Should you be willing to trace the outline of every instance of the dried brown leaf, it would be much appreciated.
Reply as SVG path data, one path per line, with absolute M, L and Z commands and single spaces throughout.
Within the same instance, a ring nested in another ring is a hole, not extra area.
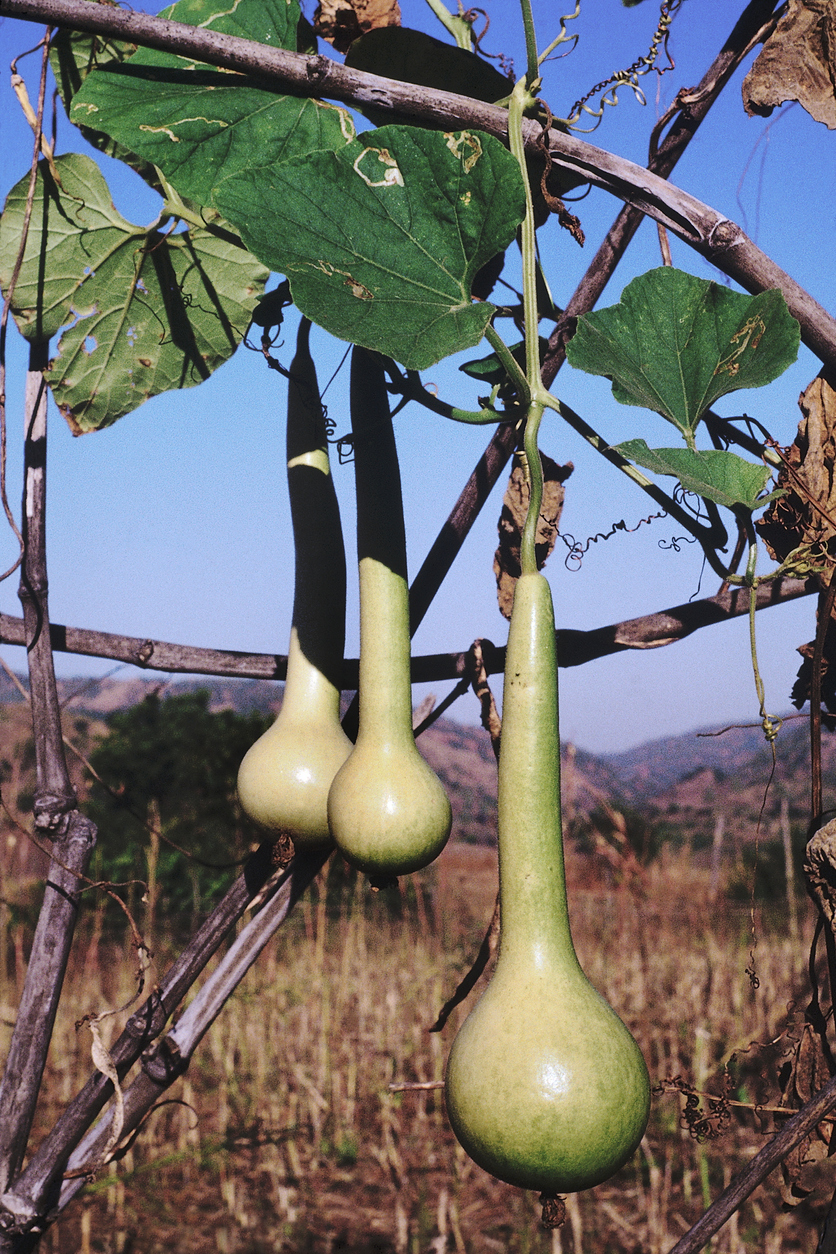
M 508 484 L 498 525 L 499 543 L 494 560 L 499 609 L 506 618 L 510 619 L 515 584 L 520 574 L 520 543 L 530 495 L 522 466 L 515 463 Z M 542 568 L 553 550 L 557 534 L 565 493 L 563 484 L 573 471 L 572 463 L 561 466 L 545 455 L 541 453 L 544 481 L 543 501 L 535 540 L 538 569 Z
M 354 40 L 374 29 L 391 26 L 401 26 L 401 15 L 398 0 L 321 0 L 314 15 L 314 28 L 317 34 L 333 45 L 337 50 L 345 54 Z
M 778 488 L 786 489 L 786 495 L 772 502 L 762 520 L 756 525 L 773 559 L 782 561 L 795 549 L 803 545 L 812 549 L 811 560 L 818 561 L 823 573 L 833 564 L 827 560 L 830 546 L 836 535 L 836 392 L 822 372 L 807 388 L 798 400 L 803 416 L 794 442 L 788 451 L 777 481 Z
M 831 129 L 836 128 L 836 10 L 832 0 L 789 0 L 788 10 L 769 39 L 743 82 L 743 102 L 747 113 L 768 116 L 776 106 L 786 101 L 798 101 L 811 116 Z
M 828 586 L 836 554 L 836 392 L 824 372 L 811 382 L 799 399 L 802 417 L 795 440 L 787 451 L 777 482 L 786 495 L 773 501 L 756 526 L 771 556 L 778 561 L 784 561 L 794 550 L 806 549 L 806 553 L 796 560 L 799 573 L 816 575 L 823 589 Z M 826 712 L 824 723 L 830 727 L 836 712 L 836 621 L 832 620 L 826 631 L 821 671 L 821 699 Z M 809 700 L 815 642 L 811 641 L 797 649 L 803 658 L 791 695 L 792 702 L 799 710 Z
M 813 1097 L 829 1081 L 831 1074 L 825 1056 L 821 1039 L 810 1022 L 804 1024 L 792 1063 L 783 1086 L 782 1103 L 790 1109 L 798 1109 Z M 802 1202 L 811 1190 L 801 1182 L 805 1169 L 828 1156 L 833 1125 L 829 1120 L 823 1122 L 785 1157 L 781 1165 L 781 1191 L 784 1207 L 791 1208 Z

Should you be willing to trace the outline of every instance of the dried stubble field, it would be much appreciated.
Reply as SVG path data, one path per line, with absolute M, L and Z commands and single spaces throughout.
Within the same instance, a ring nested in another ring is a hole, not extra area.
M 424 893 L 389 901 L 348 880 L 328 904 L 318 887 L 300 904 L 208 1036 L 170 1103 L 152 1114 L 135 1145 L 72 1206 L 42 1244 L 50 1254 L 269 1254 L 484 1254 L 493 1250 L 520 1254 L 664 1254 L 784 1117 L 752 1109 L 778 1101 L 776 1075 L 807 1001 L 806 959 L 811 923 L 808 910 L 801 940 L 793 942 L 781 913 L 758 922 L 753 981 L 749 911 L 709 897 L 708 876 L 683 855 L 664 854 L 643 873 L 601 880 L 591 862 L 568 856 L 573 930 L 586 973 L 622 1016 L 643 1048 L 654 1083 L 676 1075 L 694 1088 L 734 1098 L 721 1136 L 698 1141 L 683 1122 L 684 1097 L 674 1091 L 655 1094 L 650 1128 L 635 1159 L 609 1183 L 569 1200 L 567 1224 L 554 1234 L 543 1231 L 536 1196 L 502 1185 L 471 1164 L 450 1133 L 438 1090 L 391 1092 L 391 1082 L 439 1080 L 461 1008 L 439 1035 L 426 1030 L 474 956 L 491 911 L 496 887 L 495 854 L 486 848 L 454 845 L 424 878 Z M 89 1067 L 89 1034 L 75 1032 L 74 1021 L 128 996 L 132 959 L 126 951 L 81 937 L 50 1061 L 39 1125 L 41 1132 L 84 1079 Z M 812 1249 L 834 1182 L 826 1162 L 809 1170 L 805 1185 L 815 1187 L 801 1207 L 785 1212 L 776 1172 L 713 1241 L 715 1254 L 788 1254 Z M 2 999 L 6 1033 L 15 990 L 8 986 Z M 22 977 L 20 943 L 11 982 Z

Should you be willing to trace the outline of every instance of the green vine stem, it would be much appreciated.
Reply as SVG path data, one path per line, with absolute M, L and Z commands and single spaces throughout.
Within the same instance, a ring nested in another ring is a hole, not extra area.
M 529 59 L 529 75 L 517 82 L 511 95 L 509 109 L 509 146 L 521 169 L 526 199 L 526 212 L 521 227 L 521 245 L 523 280 L 523 303 L 525 334 L 526 389 L 521 395 L 528 394 L 523 444 L 530 492 L 529 504 L 521 540 L 520 561 L 522 574 L 537 573 L 535 543 L 537 525 L 542 504 L 543 478 L 537 440 L 540 423 L 549 395 L 541 383 L 536 282 L 536 243 L 533 202 L 525 158 L 522 124 L 525 111 L 537 103 L 531 88 L 538 86 L 536 44 L 529 0 L 521 0 Z M 512 376 L 516 381 L 520 372 L 518 366 Z
M 526 93 L 532 91 L 539 74 L 539 60 L 537 51 L 536 36 L 530 0 L 520 0 L 526 47 L 527 72 L 523 81 Z M 509 122 L 509 133 L 514 134 L 514 124 Z M 513 143 L 511 147 L 513 152 Z
M 434 14 L 455 40 L 458 47 L 466 51 L 472 51 L 473 47 L 472 30 L 472 24 L 462 12 L 459 4 L 459 16 L 452 15 L 441 0 L 427 0 L 428 5 Z
M 749 609 L 749 632 L 751 660 L 763 731 L 766 739 L 775 755 L 774 743 L 781 726 L 781 719 L 773 719 L 767 714 L 765 706 L 765 690 L 758 663 L 756 641 L 756 623 L 757 593 L 759 581 L 756 576 L 757 554 L 757 542 L 750 514 L 746 520 L 746 532 L 749 539 L 749 551 L 746 571 L 742 581 L 750 588 Z

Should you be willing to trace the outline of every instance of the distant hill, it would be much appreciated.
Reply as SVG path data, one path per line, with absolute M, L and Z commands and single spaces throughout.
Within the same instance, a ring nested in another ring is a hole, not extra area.
M 806 718 L 785 722 L 776 743 L 776 766 L 772 773 L 772 754 L 759 727 L 735 727 L 717 735 L 716 729 L 653 740 L 621 754 L 597 755 L 565 745 L 562 778 L 565 810 L 570 817 L 587 815 L 605 802 L 637 811 L 651 822 L 662 825 L 669 839 L 690 840 L 696 849 L 709 842 L 717 814 L 723 813 L 729 839 L 753 841 L 762 807 L 761 838 L 771 834 L 784 793 L 788 798 L 794 823 L 806 825 L 809 803 L 809 734 Z M 152 676 L 129 679 L 60 679 L 59 695 L 72 727 L 83 722 L 86 740 L 92 732 L 104 734 L 106 717 L 158 690 L 162 695 L 207 688 L 212 709 L 230 708 L 242 713 L 274 713 L 280 708 L 283 684 L 264 681 L 215 678 L 186 679 Z M 496 837 L 496 765 L 486 731 L 442 717 L 419 738 L 420 749 L 446 785 L 454 812 L 454 837 L 467 843 L 492 844 Z M 836 807 L 836 736 L 823 735 L 823 769 L 827 793 L 824 805 Z M 15 717 L 4 732 L 0 722 L 0 756 L 8 762 L 20 744 L 20 717 Z M 23 699 L 8 677 L 0 673 L 0 706 L 20 705 Z M 13 727 L 16 745 L 7 743 Z

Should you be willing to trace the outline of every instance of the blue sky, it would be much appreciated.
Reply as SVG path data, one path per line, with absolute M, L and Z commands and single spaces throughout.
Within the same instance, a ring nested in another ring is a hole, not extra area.
M 201 387 L 153 399 L 106 431 L 75 439 L 53 409 L 48 440 L 50 609 L 54 622 L 215 647 L 285 653 L 290 621 L 293 567 L 283 463 L 284 383 L 244 348 Z M 672 177 L 674 182 L 743 225 L 764 250 L 829 309 L 836 309 L 836 166 L 830 154 L 835 138 L 795 105 L 766 120 L 746 118 L 740 99 L 741 72 L 727 88 Z M 658 736 L 757 718 L 746 622 L 739 620 L 664 649 L 623 654 L 560 673 L 563 735 L 594 752 L 615 751 Z M 682 530 L 667 519 L 591 547 L 579 572 L 567 571 L 559 548 L 548 565 L 559 626 L 592 628 L 716 592 L 716 580 L 690 545 L 660 549 Z M 410 570 L 416 572 L 487 440 L 487 430 L 461 427 L 410 405 L 395 421 L 404 483 Z M 685 0 L 672 26 L 673 74 L 645 76 L 646 106 L 622 89 L 618 108 L 609 110 L 591 142 L 643 163 L 652 124 L 680 87 L 695 85 L 730 30 L 740 5 L 721 0 Z M 414 641 L 417 654 L 465 648 L 479 635 L 503 643 L 508 629 L 496 607 L 492 564 L 502 484 L 478 521 Z M 573 54 L 547 66 L 544 95 L 557 116 L 591 85 L 646 51 L 659 13 L 653 0 L 627 11 L 612 0 L 585 0 L 573 28 L 582 36 Z M 573 461 L 561 527 L 582 541 L 624 519 L 630 527 L 650 511 L 643 496 L 554 417 L 544 422 L 541 447 L 559 462 Z M 671 429 L 657 416 L 615 404 L 608 383 L 565 367 L 553 389 L 613 443 L 633 437 L 669 444 Z M 811 598 L 759 615 L 759 649 L 770 709 L 785 711 L 798 660 L 795 648 L 814 635 L 814 602 Z M 552 220 L 541 234 L 544 261 L 557 304 L 565 304 L 620 205 L 604 192 L 593 192 L 577 206 L 588 239 L 583 251 Z M 798 422 L 797 397 L 820 367 L 803 347 L 796 365 L 768 389 L 725 397 L 716 408 L 729 416 L 745 411 L 759 418 L 782 442 L 791 442 Z M 32 139 L 6 87 L 0 118 L 0 187 L 4 194 L 28 169 Z M 19 444 L 25 347 L 14 329 L 9 336 L 10 493 L 14 504 L 20 497 Z M 121 166 L 100 157 L 121 213 L 139 223 L 156 217 L 157 197 Z M 600 303 L 612 304 L 630 279 L 660 262 L 655 227 L 646 221 Z M 492 0 L 488 50 L 510 52 L 520 73 L 525 60 L 511 0 Z M 473 405 L 476 395 L 452 359 L 424 373 L 447 399 Z M 1 63 L 37 41 L 38 26 L 0 18 Z M 334 467 L 353 572 L 353 470 Z M 341 360 L 346 347 L 319 331 L 312 339 L 323 384 Z M 348 430 L 346 365 L 325 397 L 339 434 Z M 402 0 L 403 23 L 443 34 L 423 0 Z M 674 264 L 702 277 L 723 278 L 682 243 L 672 240 Z M 105 674 L 111 663 L 58 655 L 59 674 Z M 555 6 L 552 0 L 534 4 L 541 46 L 548 40 Z M 348 652 L 357 655 L 356 585 L 352 577 L 348 605 Z M 16 576 L 0 586 L 0 610 L 19 614 Z M 82 140 L 61 117 L 58 148 L 86 150 Z M 478 718 L 475 700 L 466 697 L 452 711 L 466 722 Z M 37 57 L 20 64 L 34 97 L 37 83 Z M 290 318 L 281 357 L 289 362 L 296 323 Z M 13 540 L 0 536 L 0 564 L 15 552 Z M 3 649 L 8 664 L 24 667 L 22 649 Z

